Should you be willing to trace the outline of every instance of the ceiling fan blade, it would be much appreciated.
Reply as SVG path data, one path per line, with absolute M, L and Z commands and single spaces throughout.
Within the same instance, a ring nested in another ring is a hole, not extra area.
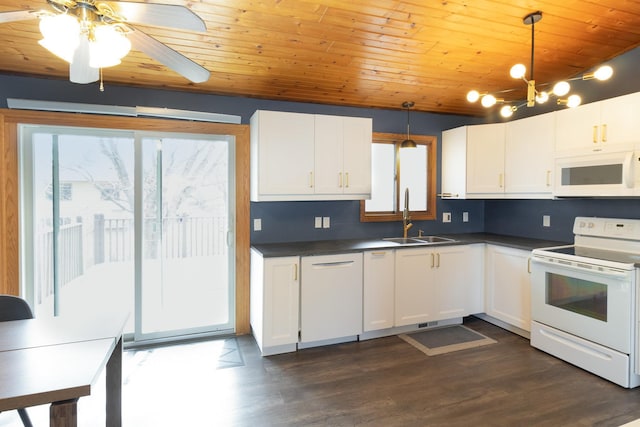
M 147 34 L 135 28 L 130 28 L 131 30 L 127 35 L 132 44 L 133 48 L 142 52 L 183 76 L 194 83 L 201 83 L 207 81 L 210 76 L 210 72 L 205 68 Z
M 115 13 L 125 18 L 126 22 L 154 26 L 167 27 L 202 32 L 206 31 L 206 26 L 203 20 L 196 14 L 186 7 L 177 5 L 129 2 L 125 1 L 107 3 Z
M 0 23 L 4 23 L 24 20 L 28 20 L 37 18 L 33 11 L 27 10 L 23 10 L 19 11 L 0 12 Z

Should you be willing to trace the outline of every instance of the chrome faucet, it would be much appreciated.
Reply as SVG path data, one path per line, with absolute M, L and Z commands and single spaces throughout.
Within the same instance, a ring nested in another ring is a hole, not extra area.
M 411 218 L 410 216 L 409 209 L 409 190 L 407 187 L 405 190 L 405 195 L 403 215 L 403 238 L 407 238 L 408 231 L 413 225 L 413 224 L 409 222 Z

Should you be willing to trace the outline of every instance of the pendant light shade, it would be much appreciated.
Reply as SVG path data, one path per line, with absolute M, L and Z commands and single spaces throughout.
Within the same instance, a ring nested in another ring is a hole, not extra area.
M 407 101 L 402 104 L 403 108 L 407 108 L 407 137 L 401 144 L 401 148 L 416 148 L 416 142 L 411 139 L 410 134 L 410 119 L 409 121 L 410 108 L 414 106 L 414 102 L 410 101 Z

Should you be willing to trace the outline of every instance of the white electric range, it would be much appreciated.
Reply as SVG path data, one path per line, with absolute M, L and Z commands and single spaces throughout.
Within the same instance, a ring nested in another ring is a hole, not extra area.
M 640 385 L 640 366 L 638 346 L 638 310 L 640 293 L 637 288 L 640 282 L 640 220 L 587 217 L 576 217 L 574 224 L 574 244 L 556 247 L 536 249 L 532 251 L 531 286 L 532 306 L 531 345 L 624 387 L 631 388 Z

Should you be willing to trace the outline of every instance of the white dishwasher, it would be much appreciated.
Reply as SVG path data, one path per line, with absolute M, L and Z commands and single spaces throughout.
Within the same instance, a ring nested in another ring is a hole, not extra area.
M 356 336 L 362 333 L 363 253 L 348 253 L 348 254 L 313 256 L 301 257 L 300 295 L 301 300 L 300 311 L 300 343 L 306 343 L 331 340 Z

